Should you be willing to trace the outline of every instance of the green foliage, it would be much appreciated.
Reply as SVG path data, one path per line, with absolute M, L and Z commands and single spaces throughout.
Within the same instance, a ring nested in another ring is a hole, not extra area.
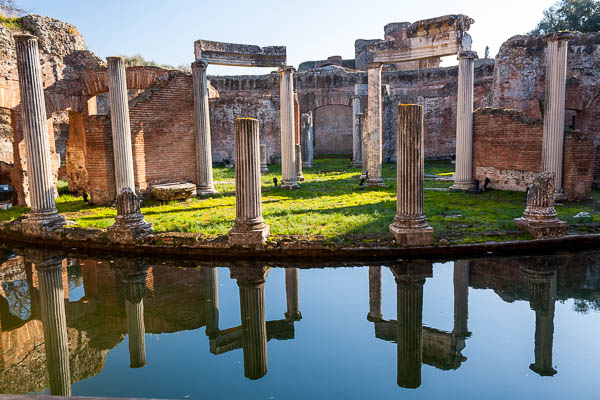
M 23 31 L 27 31 L 27 28 L 24 27 L 22 23 L 22 18 L 18 17 L 8 17 L 0 14 L 0 25 L 1 25 L 12 30 Z
M 168 64 L 160 64 L 153 60 L 146 60 L 140 53 L 132 56 L 123 55 L 120 56 L 124 58 L 126 67 L 141 66 L 150 66 L 159 67 L 164 69 L 175 70 L 175 69 L 191 73 L 191 67 L 187 65 L 180 65 L 176 67 Z
M 561 31 L 597 32 L 600 31 L 600 1 L 594 0 L 559 0 L 555 5 L 544 11 L 544 16 L 533 31 L 530 32 L 531 35 L 544 35 L 552 32 Z

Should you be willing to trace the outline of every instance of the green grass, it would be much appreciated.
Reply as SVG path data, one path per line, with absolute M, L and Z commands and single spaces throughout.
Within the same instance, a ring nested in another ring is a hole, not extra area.
M 383 169 L 386 188 L 359 189 L 360 169 L 351 167 L 347 158 L 316 159 L 314 168 L 304 171 L 305 180 L 299 190 L 287 191 L 275 188 L 272 182 L 275 176 L 280 181 L 281 174 L 279 166 L 269 166 L 270 173 L 262 176 L 263 214 L 272 234 L 291 235 L 319 235 L 329 240 L 350 240 L 360 234 L 360 240 L 370 240 L 374 235 L 386 233 L 395 216 L 396 198 L 395 164 L 384 164 Z M 425 190 L 425 211 L 429 224 L 434 227 L 436 240 L 444 239 L 450 243 L 473 243 L 514 239 L 526 239 L 530 236 L 517 230 L 512 219 L 521 216 L 525 207 L 525 193 L 493 190 L 478 195 L 461 192 Z M 215 185 L 220 194 L 209 198 L 162 204 L 154 200 L 145 201 L 142 210 L 146 220 L 153 223 L 157 232 L 195 232 L 213 236 L 224 235 L 232 228 L 235 218 L 234 170 L 223 167 L 214 167 Z M 81 227 L 105 228 L 113 224 L 116 213 L 113 207 L 85 205 L 80 197 L 64 194 L 57 199 L 58 210 Z M 570 232 L 587 232 L 600 231 L 600 191 L 594 191 L 593 200 L 585 203 L 568 203 L 556 206 L 560 218 L 568 222 Z M 427 173 L 443 173 L 454 167 L 449 161 L 426 162 Z M 12 220 L 27 211 L 25 207 L 16 207 L 0 214 L 0 220 Z M 425 188 L 450 187 L 450 182 L 426 180 Z M 582 211 L 590 212 L 591 217 L 584 220 L 572 217 Z

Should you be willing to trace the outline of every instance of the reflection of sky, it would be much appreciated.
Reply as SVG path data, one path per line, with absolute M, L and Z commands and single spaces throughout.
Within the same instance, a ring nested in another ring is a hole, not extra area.
M 27 320 L 31 315 L 31 303 L 29 293 L 29 288 L 26 280 L 24 279 L 7 282 L 2 282 L 2 289 L 4 293 L 6 301 L 8 302 L 8 309 L 11 314 L 22 320 Z
M 295 323 L 295 339 L 284 341 L 271 340 L 268 344 L 268 374 L 260 380 L 252 381 L 244 378 L 242 349 L 215 356 L 209 352 L 209 343 L 203 329 L 160 335 L 146 335 L 147 367 L 130 370 L 127 339 L 109 353 L 104 369 L 98 376 L 73 384 L 73 395 L 181 398 L 250 398 L 277 399 L 336 398 L 353 399 L 376 398 L 456 398 L 460 396 L 493 398 L 534 397 L 547 399 L 568 397 L 591 398 L 596 394 L 597 361 L 600 354 L 597 334 L 600 330 L 600 312 L 573 313 L 573 300 L 556 304 L 553 366 L 559 371 L 554 377 L 540 377 L 528 369 L 534 358 L 535 315 L 526 301 L 504 302 L 491 290 L 469 290 L 469 329 L 472 333 L 462 354 L 468 358 L 457 371 L 442 371 L 423 364 L 421 387 L 413 391 L 397 387 L 397 346 L 375 338 L 373 324 L 366 320 L 368 305 L 368 268 L 308 269 L 299 271 L 301 321 Z M 423 324 L 438 329 L 451 332 L 453 324 L 452 263 L 434 265 L 434 278 L 428 278 L 424 288 Z M 227 269 L 219 269 L 219 297 L 220 329 L 240 325 L 238 288 Z M 265 290 L 267 320 L 281 319 L 286 309 L 284 269 L 272 269 L 269 273 Z M 391 271 L 382 268 L 382 308 L 384 319 L 396 319 L 396 287 Z

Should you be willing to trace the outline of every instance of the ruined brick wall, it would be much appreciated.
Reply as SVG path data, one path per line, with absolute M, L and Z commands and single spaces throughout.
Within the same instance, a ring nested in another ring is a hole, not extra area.
M 65 147 L 69 150 L 65 155 L 66 171 L 68 186 L 68 191 L 78 193 L 83 191 L 87 191 L 88 180 L 87 167 L 87 156 L 86 139 L 84 127 L 83 117 L 82 113 L 74 112 L 69 112 L 69 127 L 68 140 Z
M 493 108 L 482 108 L 475 111 L 473 125 L 473 159 L 474 177 L 483 183 L 486 177 L 491 180 L 489 187 L 497 189 L 524 191 L 541 171 L 542 159 L 543 121 L 531 118 L 519 111 Z M 563 173 L 563 187 L 569 200 L 580 200 L 590 198 L 592 179 L 591 175 L 593 158 L 593 143 L 590 137 L 580 132 L 570 132 L 565 135 Z
M 114 176 L 114 155 L 112 146 L 111 125 L 110 117 L 103 115 L 93 115 L 83 119 L 84 123 L 86 147 L 87 161 L 86 166 L 88 174 L 88 185 L 87 190 L 90 195 L 92 204 L 108 204 L 112 202 L 116 195 L 115 181 Z

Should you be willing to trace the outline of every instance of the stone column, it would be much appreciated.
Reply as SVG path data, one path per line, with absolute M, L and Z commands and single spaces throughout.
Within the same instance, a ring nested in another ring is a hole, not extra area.
M 301 137 L 302 151 L 303 156 L 302 160 L 303 168 L 312 168 L 314 160 L 314 144 L 313 129 L 312 112 L 302 114 L 301 127 L 302 133 Z
M 123 189 L 128 188 L 135 192 L 135 188 L 132 146 L 128 101 L 128 96 L 126 74 L 124 60 L 122 57 L 107 57 L 111 120 L 116 190 L 117 195 L 121 193 Z
M 251 380 L 259 379 L 267 374 L 267 339 L 265 309 L 264 287 L 266 276 L 268 272 L 267 268 L 241 267 L 231 267 L 231 277 L 236 279 L 239 287 L 242 328 L 242 345 L 243 351 L 245 376 Z
M 353 118 L 353 151 L 352 166 L 357 167 L 362 167 L 362 146 L 360 120 L 361 111 L 360 100 L 360 96 L 356 95 L 352 96 Z
M 259 151 L 259 127 L 257 119 L 247 118 L 236 118 L 234 132 L 235 140 L 235 178 L 236 200 L 236 219 L 233 227 L 229 234 L 229 244 L 246 247 L 250 246 L 263 245 L 269 235 L 269 228 L 264 222 L 262 214 L 262 204 Z M 291 139 L 293 145 L 293 135 Z
M 381 274 L 381 266 L 369 266 L 369 312 L 366 319 L 372 322 L 382 320 L 382 312 L 381 305 L 382 297 Z
M 296 155 L 296 169 L 297 177 L 298 181 L 304 181 L 304 178 L 302 168 L 303 165 L 302 160 L 301 143 L 300 145 L 299 143 L 295 145 Z
M 41 257 L 34 261 L 38 276 L 41 305 L 41 318 L 43 326 L 46 352 L 46 357 L 51 395 L 71 397 L 71 380 L 69 362 L 69 350 L 67 333 L 64 292 L 62 278 L 62 259 L 57 257 Z
M 542 171 L 555 173 L 555 198 L 562 200 L 566 198 L 562 186 L 563 158 L 564 128 L 565 100 L 567 65 L 567 56 L 568 42 L 573 36 L 571 32 L 555 32 L 544 37 L 547 47 L 547 59 L 545 83 L 544 119 L 543 134 L 542 161 Z
M 214 187 L 212 169 L 211 134 L 210 129 L 209 104 L 209 97 L 206 72 L 207 64 L 201 61 L 192 62 L 193 97 L 194 99 L 194 114 L 196 145 L 197 179 L 197 195 L 204 196 L 218 193 Z
M 371 187 L 384 186 L 384 182 L 382 178 L 382 93 L 381 84 L 382 64 L 376 64 L 367 66 L 368 80 L 368 117 L 366 134 L 368 141 L 368 161 L 367 159 L 368 171 L 367 186 Z
M 296 170 L 295 147 L 295 135 L 294 100 L 293 77 L 294 67 L 284 66 L 279 69 L 280 77 L 280 95 L 281 143 L 281 157 L 282 179 L 281 188 L 288 189 L 294 189 L 299 188 L 297 181 Z
M 27 217 L 23 222 L 25 229 L 36 233 L 42 230 L 50 230 L 58 228 L 64 225 L 66 221 L 58 212 L 55 205 L 52 165 L 42 78 L 37 37 L 30 35 L 14 35 L 16 47 L 17 63 L 20 90 L 21 104 L 23 112 L 23 128 L 27 161 L 27 171 L 30 196 L 31 209 Z
M 139 368 L 146 365 L 145 332 L 143 298 L 146 288 L 147 266 L 135 271 L 128 271 L 125 275 L 123 281 L 125 285 L 125 307 L 128 333 L 130 362 L 130 368 Z
M 219 313 L 218 290 L 218 275 L 216 267 L 206 267 L 202 270 L 204 271 L 205 295 L 205 304 L 206 326 L 206 334 L 209 338 L 213 338 L 217 336 L 219 332 Z
M 265 174 L 269 173 L 267 158 L 267 149 L 265 144 L 261 144 L 260 147 L 260 166 L 261 174 Z
M 531 308 L 536 312 L 535 346 L 535 362 L 529 366 L 531 370 L 542 376 L 554 376 L 557 372 L 553 367 L 553 339 L 554 327 L 553 322 L 555 310 L 556 290 L 556 270 L 546 271 L 523 269 L 529 291 L 530 301 Z
M 368 109 L 365 109 L 363 112 L 361 120 L 360 119 L 361 124 L 360 124 L 362 140 L 362 166 L 361 179 L 366 179 L 368 175 L 368 158 L 369 154 L 368 147 L 369 142 L 367 130 L 368 124 Z
M 423 132 L 423 106 L 419 105 L 406 104 L 398 106 L 397 157 L 397 210 L 394 223 L 389 228 L 399 246 L 426 246 L 433 244 L 433 229 L 427 224 L 424 212 L 424 155 Z
M 285 314 L 286 319 L 294 321 L 299 320 L 303 317 L 299 309 L 299 293 L 298 272 L 298 268 L 286 268 L 285 273 L 286 300 L 287 302 L 287 311 Z
M 117 215 L 115 219 L 115 223 L 111 226 L 107 228 L 107 236 L 110 241 L 123 244 L 132 243 L 141 238 L 149 234 L 153 231 L 153 225 L 145 221 L 140 208 L 140 201 L 132 189 L 125 187 L 117 196 L 116 201 Z
M 468 330 L 468 295 L 469 287 L 470 265 L 470 261 L 466 260 L 458 260 L 454 262 L 454 273 L 453 277 L 454 293 L 454 324 L 453 333 L 458 339 L 463 339 L 469 336 L 470 334 Z
M 474 188 L 473 173 L 472 151 L 473 131 L 473 98 L 474 76 L 474 61 L 477 57 L 477 53 L 473 51 L 461 51 L 458 56 L 459 64 L 458 77 L 457 118 L 456 149 L 455 182 L 451 189 L 462 190 L 470 190 Z

